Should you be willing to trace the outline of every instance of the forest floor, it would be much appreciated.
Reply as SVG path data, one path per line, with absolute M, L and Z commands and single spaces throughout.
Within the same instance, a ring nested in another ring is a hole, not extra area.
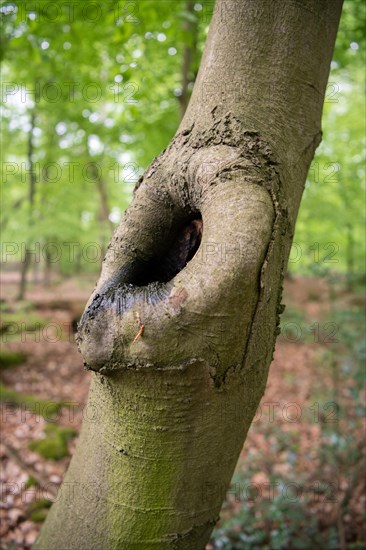
M 365 396 L 359 362 L 365 354 L 361 332 L 362 300 L 358 293 L 348 291 L 339 283 L 330 284 L 326 279 L 297 277 L 286 280 L 283 301 L 286 307 L 266 390 L 244 447 L 216 529 L 207 549 L 290 549 L 294 548 L 355 549 L 366 548 L 365 512 L 364 425 Z M 35 540 L 51 502 L 57 497 L 57 491 L 72 454 L 85 410 L 90 374 L 83 369 L 82 360 L 74 341 L 74 328 L 96 280 L 91 277 L 62 280 L 48 288 L 33 283 L 28 290 L 26 301 L 15 303 L 17 277 L 7 273 L 2 281 L 1 362 L 1 419 L 2 435 L 0 447 L 2 500 L 0 510 L 1 550 L 28 549 Z

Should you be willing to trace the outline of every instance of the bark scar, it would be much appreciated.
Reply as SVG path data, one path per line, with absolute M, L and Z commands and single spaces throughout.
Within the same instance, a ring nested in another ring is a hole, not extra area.
M 175 309 L 179 310 L 184 302 L 186 301 L 188 297 L 188 293 L 186 289 L 185 288 L 181 288 L 173 295 L 169 296 L 169 301 Z

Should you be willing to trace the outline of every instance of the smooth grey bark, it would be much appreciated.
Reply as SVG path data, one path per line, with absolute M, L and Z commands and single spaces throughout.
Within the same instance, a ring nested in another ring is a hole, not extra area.
M 321 135 L 320 122 L 326 84 L 341 8 L 341 0 L 274 1 L 270 0 L 219 0 L 216 6 L 200 71 L 187 112 L 172 143 L 152 164 L 135 190 L 133 201 L 112 239 L 99 281 L 81 320 L 78 342 L 88 368 L 94 371 L 87 408 L 96 412 L 85 423 L 58 502 L 52 507 L 35 548 L 203 550 L 214 526 L 249 427 L 265 387 L 281 311 L 282 283 L 306 174 Z

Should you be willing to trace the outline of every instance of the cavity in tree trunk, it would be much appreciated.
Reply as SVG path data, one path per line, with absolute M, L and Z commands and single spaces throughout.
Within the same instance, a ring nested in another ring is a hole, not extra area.
M 203 550 L 214 526 L 249 427 L 265 387 L 279 322 L 282 283 L 306 175 L 321 134 L 320 122 L 326 84 L 341 7 L 341 0 L 285 0 L 218 0 L 192 98 L 178 132 L 166 150 L 152 164 L 135 190 L 133 201 L 113 237 L 103 265 L 102 275 L 82 317 L 78 342 L 88 368 L 94 370 L 82 433 L 56 505 L 52 507 L 35 548 L 157 550 L 180 549 Z

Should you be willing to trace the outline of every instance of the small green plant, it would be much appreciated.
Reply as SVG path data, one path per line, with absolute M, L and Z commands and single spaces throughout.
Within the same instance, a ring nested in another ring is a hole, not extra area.
M 249 465 L 245 472 L 235 472 L 226 502 L 222 510 L 221 519 L 212 536 L 211 543 L 215 550 L 283 550 L 293 549 L 306 550 L 310 548 L 326 548 L 330 550 L 338 548 L 338 533 L 331 528 L 327 531 L 321 529 L 318 517 L 311 510 L 311 500 L 314 496 L 314 486 L 307 480 L 272 474 L 267 483 L 257 485 L 251 481 L 251 474 L 256 470 Z M 298 495 L 299 488 L 303 489 Z M 236 497 L 234 502 L 233 497 L 234 493 Z M 233 507 L 235 511 L 233 516 Z
M 61 427 L 55 424 L 48 424 L 44 431 L 46 435 L 44 439 L 33 441 L 29 444 L 29 448 L 47 459 L 57 460 L 69 455 L 67 442 L 76 436 L 78 432 L 74 428 L 68 427 Z
M 26 358 L 26 356 L 24 353 L 10 350 L 5 348 L 0 350 L 0 370 L 16 366 L 24 362 Z
M 45 499 L 41 499 L 33 502 L 27 507 L 27 514 L 33 522 L 42 522 L 46 519 L 48 509 L 51 507 L 52 503 L 50 500 Z
M 31 476 L 30 475 L 25 483 L 25 488 L 27 489 L 31 487 L 36 486 L 38 485 L 38 481 L 33 477 Z

